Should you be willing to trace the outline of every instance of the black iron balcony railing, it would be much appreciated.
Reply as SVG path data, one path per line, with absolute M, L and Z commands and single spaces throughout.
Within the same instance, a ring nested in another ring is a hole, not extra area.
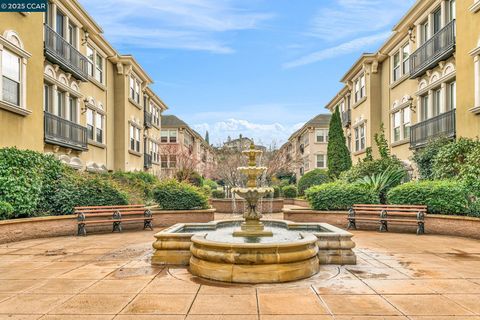
M 45 24 L 45 55 L 47 59 L 54 63 L 59 65 L 61 69 L 72 74 L 77 80 L 86 81 L 88 80 L 88 71 L 90 63 L 87 58 L 83 55 L 69 43 L 62 36 L 57 33 L 49 26 Z
M 454 109 L 434 117 L 421 122 L 412 126 L 410 130 L 410 145 L 412 149 L 418 148 L 424 145 L 429 141 L 437 137 L 443 136 L 450 138 L 454 138 L 456 134 L 456 126 L 455 115 L 456 117 L 455 109 Z
M 428 70 L 436 66 L 438 62 L 446 59 L 452 55 L 455 51 L 456 38 L 455 31 L 455 20 L 454 19 L 434 35 L 415 51 L 410 57 L 410 78 L 413 79 L 420 77 Z
M 47 112 L 44 112 L 44 138 L 46 143 L 48 143 L 80 151 L 87 150 L 87 128 L 83 126 Z
M 147 111 L 144 111 L 144 123 L 145 127 L 150 128 L 152 127 L 152 113 Z
M 341 114 L 342 121 L 342 125 L 345 127 L 349 125 L 351 122 L 351 110 L 349 109 L 350 110 L 343 111 Z
M 144 153 L 144 167 L 147 168 L 151 168 L 152 166 L 152 155 L 147 153 Z

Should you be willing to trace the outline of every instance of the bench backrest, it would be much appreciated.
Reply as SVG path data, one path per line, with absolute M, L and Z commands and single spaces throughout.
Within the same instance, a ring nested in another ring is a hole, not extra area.
M 92 215 L 102 216 L 111 215 L 117 212 L 124 214 L 138 214 L 143 213 L 148 209 L 143 205 L 133 205 L 131 206 L 116 206 L 94 207 L 80 207 L 75 209 L 75 214 Z
M 388 215 L 407 215 L 405 216 L 416 215 L 420 212 L 425 213 L 427 212 L 427 206 L 423 205 L 395 205 L 373 204 L 355 204 L 351 207 L 355 212 L 356 215 L 368 214 L 377 215 L 381 213 L 382 211 L 386 211 Z
M 130 205 L 122 205 L 104 206 L 84 206 L 74 207 L 75 212 L 76 211 L 83 210 L 104 209 L 116 209 L 127 208 L 142 207 L 146 207 L 142 204 L 134 204 Z

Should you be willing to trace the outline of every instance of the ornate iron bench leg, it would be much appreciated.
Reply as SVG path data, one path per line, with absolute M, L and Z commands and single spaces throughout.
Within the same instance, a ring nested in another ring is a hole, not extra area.
M 353 219 L 349 219 L 349 223 L 348 224 L 347 229 L 352 229 L 356 230 L 357 229 L 356 227 L 356 223 L 354 217 Z
M 86 236 L 86 228 L 84 223 L 80 223 L 82 224 L 78 224 L 78 233 L 77 231 L 78 236 Z
M 388 230 L 388 222 L 384 220 L 381 220 L 380 223 L 380 232 L 387 232 Z
M 424 222 L 419 222 L 418 225 L 417 231 L 417 235 L 420 235 L 425 233 Z
M 121 221 L 114 221 L 113 224 L 113 228 L 112 232 L 119 231 L 117 232 L 122 232 L 122 230 Z
M 144 220 L 144 228 L 143 228 L 144 230 L 148 228 L 151 230 L 153 230 L 152 220 Z

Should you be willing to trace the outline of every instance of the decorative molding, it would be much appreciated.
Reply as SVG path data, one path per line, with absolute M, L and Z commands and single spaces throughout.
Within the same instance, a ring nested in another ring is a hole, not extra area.
M 474 13 L 478 12 L 479 10 L 480 12 L 480 0 L 474 0 L 474 3 L 470 6 L 469 10 Z
M 23 108 L 10 103 L 6 101 L 4 101 L 0 99 L 0 109 L 3 109 L 22 116 L 26 116 L 31 114 L 32 112 L 33 111 L 26 109 L 28 108 Z

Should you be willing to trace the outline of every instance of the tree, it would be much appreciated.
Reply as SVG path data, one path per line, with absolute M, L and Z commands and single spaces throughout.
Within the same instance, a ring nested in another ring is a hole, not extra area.
M 385 136 L 384 124 L 382 123 L 381 122 L 380 129 L 380 133 L 376 133 L 374 136 L 375 141 L 377 145 L 379 154 L 382 159 L 388 158 L 390 157 L 390 153 L 387 140 Z
M 329 137 L 327 153 L 327 163 L 328 167 L 329 175 L 334 178 L 338 178 L 342 171 L 346 171 L 352 167 L 352 163 L 349 151 L 346 144 L 346 140 L 344 134 L 341 122 L 340 114 L 338 106 L 331 118 L 329 128 Z
M 210 144 L 209 139 L 209 134 L 208 129 L 205 134 L 205 141 L 208 143 L 206 144 Z

